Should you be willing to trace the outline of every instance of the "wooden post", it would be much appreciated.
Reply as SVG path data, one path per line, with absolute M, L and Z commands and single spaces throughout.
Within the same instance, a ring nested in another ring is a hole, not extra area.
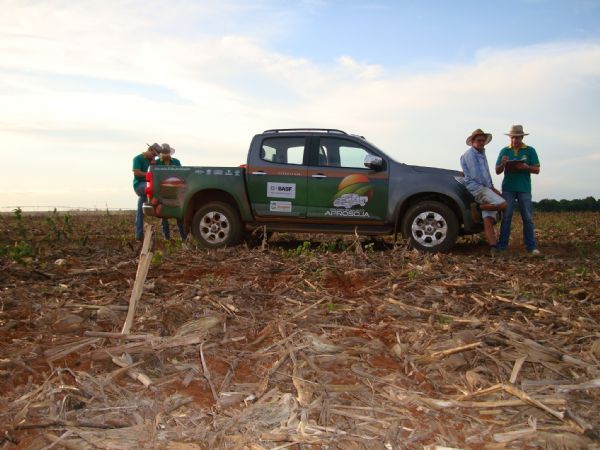
M 132 292 L 130 298 L 127 316 L 121 334 L 129 334 L 132 326 L 137 302 L 141 297 L 144 285 L 152 259 L 152 252 L 150 251 L 152 243 L 153 231 L 153 226 L 148 224 L 144 224 L 144 239 L 137 271 Z

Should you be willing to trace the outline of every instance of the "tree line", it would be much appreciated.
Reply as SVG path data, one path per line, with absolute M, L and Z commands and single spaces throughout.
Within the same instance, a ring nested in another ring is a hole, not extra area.
M 578 199 L 568 200 L 564 199 L 560 200 L 550 199 L 543 199 L 538 202 L 533 202 L 533 206 L 534 210 L 544 212 L 564 212 L 589 211 L 600 212 L 600 198 L 596 200 L 593 196 L 589 196 L 583 199 Z

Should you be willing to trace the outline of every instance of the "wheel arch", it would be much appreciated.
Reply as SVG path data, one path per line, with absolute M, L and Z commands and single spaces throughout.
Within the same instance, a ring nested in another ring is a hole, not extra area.
M 419 192 L 421 193 L 416 193 L 406 198 L 397 206 L 397 210 L 395 216 L 395 227 L 396 231 L 402 231 L 402 225 L 406 212 L 414 205 L 423 201 L 437 201 L 444 204 L 450 208 L 457 218 L 459 229 L 459 234 L 462 229 L 464 224 L 463 215 L 460 207 L 456 200 L 449 196 L 438 192 Z
M 234 197 L 229 193 L 225 191 L 217 189 L 204 189 L 206 190 L 199 191 L 194 194 L 189 201 L 185 210 L 184 218 L 184 222 L 187 232 L 191 229 L 192 220 L 196 211 L 209 202 L 217 201 L 225 203 L 231 206 L 237 213 L 240 217 L 240 208 Z

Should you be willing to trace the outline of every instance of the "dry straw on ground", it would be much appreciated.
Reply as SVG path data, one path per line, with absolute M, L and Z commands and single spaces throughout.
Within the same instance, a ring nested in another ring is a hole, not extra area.
M 545 258 L 528 259 L 516 246 L 503 258 L 491 259 L 479 243 L 465 240 L 449 255 L 426 255 L 396 246 L 347 237 L 343 242 L 330 237 L 311 246 L 282 235 L 262 245 L 210 251 L 167 246 L 159 239 L 140 253 L 125 238 L 106 238 L 108 228 L 129 227 L 117 216 L 95 221 L 85 245 L 78 239 L 41 245 L 36 256 L 21 263 L 3 257 L 0 320 L 0 448 L 156 448 L 179 449 L 220 448 L 276 449 L 361 448 L 597 448 L 600 442 L 600 251 L 597 215 L 565 216 L 538 216 L 540 239 L 547 242 Z M 571 230 L 580 222 L 585 229 L 588 246 L 572 244 Z M 34 224 L 29 239 L 35 239 Z

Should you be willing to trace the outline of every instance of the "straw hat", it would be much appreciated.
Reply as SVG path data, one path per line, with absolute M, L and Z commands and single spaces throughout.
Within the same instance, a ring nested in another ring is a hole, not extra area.
M 529 134 L 530 133 L 524 133 L 522 125 L 513 125 L 508 133 L 504 135 L 511 136 L 525 136 Z
M 161 153 L 165 155 L 172 155 L 175 153 L 175 149 L 172 147 L 167 143 L 163 143 L 162 146 L 162 151 Z
M 492 139 L 492 134 L 488 133 L 485 133 L 483 130 L 479 129 L 475 129 L 471 134 L 466 140 L 466 145 L 471 146 L 472 146 L 472 142 L 475 137 L 480 136 L 482 135 L 486 137 L 486 140 L 485 145 L 487 145 Z
M 158 153 L 160 153 L 162 152 L 162 148 L 158 143 L 154 143 L 151 145 L 147 144 L 149 150 L 150 149 L 151 149 Z

